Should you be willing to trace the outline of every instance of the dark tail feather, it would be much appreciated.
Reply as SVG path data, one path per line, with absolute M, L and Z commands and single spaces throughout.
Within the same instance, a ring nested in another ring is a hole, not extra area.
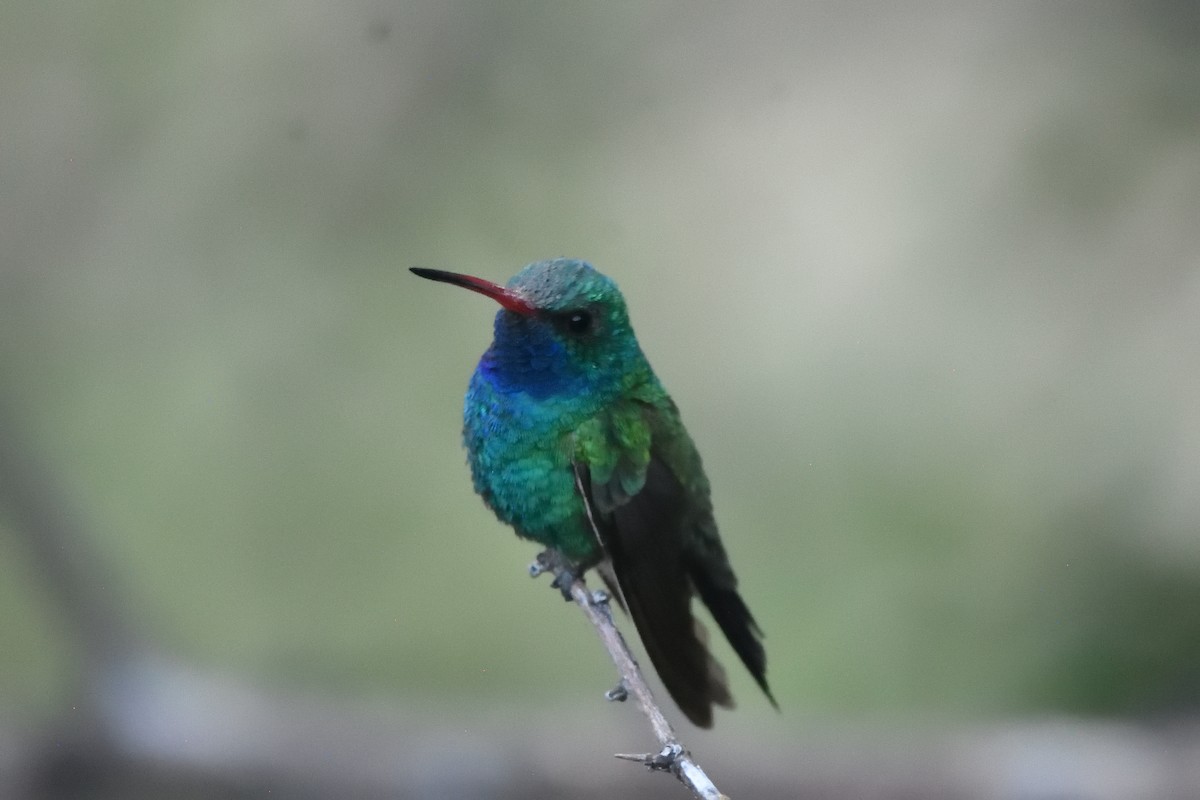
M 685 579 L 676 587 L 663 586 L 662 575 L 653 576 L 658 580 L 646 581 L 625 573 L 620 580 L 628 609 L 655 669 L 673 700 L 690 720 L 699 727 L 712 727 L 712 704 L 729 708 L 733 705 L 724 671 L 707 650 L 707 633 L 702 624 L 692 616 L 690 609 L 690 594 Z
M 746 604 L 734 586 L 721 585 L 702 564 L 690 564 L 690 576 L 700 596 L 735 651 L 773 706 L 778 710 L 779 706 L 769 688 L 766 678 L 766 654 L 761 640 L 763 635 Z
M 644 489 L 633 499 L 613 510 L 611 524 L 603 526 L 601 533 L 619 589 L 653 665 L 674 701 L 693 723 L 703 728 L 712 726 L 712 705 L 733 706 L 725 674 L 706 648 L 707 634 L 691 612 L 693 589 L 684 561 L 679 525 L 682 496 L 674 476 L 655 460 L 650 463 Z

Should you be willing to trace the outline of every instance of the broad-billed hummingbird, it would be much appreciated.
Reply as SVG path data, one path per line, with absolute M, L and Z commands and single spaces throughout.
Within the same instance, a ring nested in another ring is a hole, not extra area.
M 458 286 L 489 296 L 503 307 L 495 316 L 493 341 L 475 369 L 465 398 L 463 435 L 475 489 L 500 520 L 512 526 L 520 536 L 543 544 L 580 574 L 594 565 L 634 621 L 649 656 L 671 696 L 694 725 L 711 727 L 713 705 L 733 706 L 724 670 L 707 649 L 707 634 L 690 609 L 697 593 L 761 689 L 774 704 L 767 682 L 761 632 L 741 596 L 714 519 L 709 486 L 697 449 L 682 423 L 678 409 L 653 372 L 632 331 L 624 298 L 614 282 L 582 260 L 559 258 L 530 264 L 502 286 L 477 277 L 413 267 L 417 276 Z

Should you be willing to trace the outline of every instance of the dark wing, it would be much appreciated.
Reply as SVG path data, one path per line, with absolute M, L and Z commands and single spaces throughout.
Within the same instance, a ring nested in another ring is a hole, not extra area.
M 701 727 L 712 727 L 712 705 L 733 706 L 725 673 L 707 649 L 707 632 L 691 612 L 692 589 L 677 531 L 680 497 L 666 468 L 653 458 L 648 466 L 645 487 L 625 503 L 608 513 L 598 513 L 589 490 L 584 496 L 611 569 L 597 568 L 634 622 L 649 657 L 672 699 L 692 722 Z M 585 467 L 577 464 L 581 486 L 590 486 Z
M 733 704 L 724 670 L 708 651 L 706 628 L 692 615 L 691 600 L 697 591 L 757 682 L 770 697 L 765 678 L 765 655 L 757 626 L 736 589 L 736 581 L 716 532 L 706 489 L 689 491 L 669 464 L 660 443 L 650 439 L 649 459 L 625 459 L 599 483 L 586 464 L 576 462 L 576 479 L 592 525 L 609 561 L 599 570 L 633 620 L 654 667 L 677 705 L 696 726 L 711 727 L 713 704 L 731 708 Z M 630 470 L 637 470 L 636 479 L 631 478 Z

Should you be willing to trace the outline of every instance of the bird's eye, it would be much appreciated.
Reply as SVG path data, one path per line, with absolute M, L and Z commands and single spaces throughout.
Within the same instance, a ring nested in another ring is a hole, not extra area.
M 592 317 L 590 313 L 583 310 L 569 312 L 566 316 L 566 322 L 568 330 L 573 333 L 580 334 L 588 332 L 591 328 L 592 324 Z

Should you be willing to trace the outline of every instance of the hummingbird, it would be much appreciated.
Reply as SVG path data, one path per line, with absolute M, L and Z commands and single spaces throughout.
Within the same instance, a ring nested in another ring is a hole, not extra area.
M 708 481 L 699 454 L 681 420 L 680 413 L 643 354 L 630 322 L 626 303 L 615 282 L 580 259 L 557 258 L 529 264 L 502 286 L 478 277 L 432 269 L 411 268 L 415 275 L 468 289 L 491 298 L 501 306 L 494 319 L 494 338 L 471 377 L 465 399 L 463 437 L 476 493 L 503 523 L 510 525 L 520 537 L 542 544 L 575 577 L 594 567 L 634 623 L 650 659 L 671 697 L 691 722 L 705 728 L 712 726 L 713 706 L 734 707 L 725 672 L 708 649 L 706 629 L 692 614 L 692 600 L 697 594 L 771 704 L 778 707 L 767 684 L 763 636 L 743 598 L 715 522 Z

